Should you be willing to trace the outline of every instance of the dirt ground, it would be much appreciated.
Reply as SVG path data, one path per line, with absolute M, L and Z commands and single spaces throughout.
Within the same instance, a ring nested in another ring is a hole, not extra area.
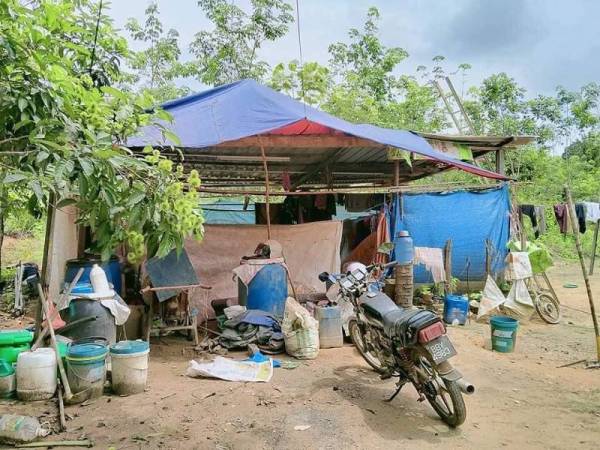
M 520 326 L 516 352 L 509 355 L 489 351 L 489 325 L 472 322 L 463 327 L 450 327 L 449 334 L 459 354 L 453 362 L 477 388 L 476 394 L 466 398 L 468 420 L 457 430 L 450 429 L 441 422 L 428 404 L 417 402 L 413 387 L 407 387 L 391 404 L 383 401 L 394 392 L 394 380 L 382 382 L 366 365 L 352 346 L 321 351 L 317 360 L 303 362 L 294 370 L 276 369 L 272 381 L 264 384 L 241 383 L 189 378 L 183 375 L 191 357 L 185 340 L 172 339 L 152 342 L 148 392 L 130 397 L 105 396 L 88 405 L 67 406 L 68 431 L 47 439 L 93 439 L 97 448 L 138 449 L 209 449 L 450 448 L 543 448 L 547 449 L 598 448 L 600 440 L 600 369 L 585 369 L 583 364 L 564 368 L 558 366 L 593 356 L 595 352 L 593 330 L 583 281 L 577 265 L 560 265 L 551 270 L 551 276 L 563 305 L 563 319 L 559 325 L 547 325 L 537 318 Z M 8 412 L 34 415 L 51 422 L 56 420 L 56 402 L 23 403 L 0 401 L 0 413 Z M 593 292 L 600 303 L 600 273 L 593 277 Z M 562 288 L 564 282 L 575 282 L 580 287 L 573 289 Z M 311 426 L 303 431 L 293 430 L 298 424 Z

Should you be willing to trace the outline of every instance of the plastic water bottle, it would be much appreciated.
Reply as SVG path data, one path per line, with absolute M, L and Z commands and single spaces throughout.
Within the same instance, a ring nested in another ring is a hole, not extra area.
M 94 293 L 105 293 L 110 292 L 110 289 L 105 271 L 97 264 L 94 264 L 90 272 L 90 279 L 93 289 Z
M 7 443 L 25 443 L 30 442 L 39 437 L 43 437 L 48 435 L 49 431 L 42 428 L 38 420 L 34 417 L 9 414 L 0 416 L 0 442 Z

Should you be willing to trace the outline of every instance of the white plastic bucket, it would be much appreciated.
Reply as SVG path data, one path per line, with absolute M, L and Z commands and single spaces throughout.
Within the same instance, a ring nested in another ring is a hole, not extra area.
M 112 388 L 113 392 L 119 395 L 130 395 L 140 393 L 144 391 L 147 385 L 148 359 L 149 349 L 140 352 L 123 354 L 115 353 L 111 351 L 112 381 Z
M 40 348 L 32 352 L 31 351 L 25 352 L 19 354 L 16 367 L 17 391 L 17 395 L 20 400 L 27 401 L 43 400 L 51 398 L 55 393 L 57 386 L 57 374 L 56 355 L 53 349 L 49 348 Z

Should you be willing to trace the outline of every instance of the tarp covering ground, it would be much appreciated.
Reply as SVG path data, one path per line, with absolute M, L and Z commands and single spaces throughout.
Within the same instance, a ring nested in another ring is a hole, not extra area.
M 447 239 L 452 239 L 452 275 L 461 280 L 485 280 L 485 240 L 490 239 L 493 248 L 492 271 L 497 272 L 502 270 L 507 252 L 507 245 L 509 237 L 510 200 L 507 184 L 500 187 L 481 191 L 461 191 L 446 193 L 436 193 L 400 194 L 396 196 L 392 210 L 392 233 L 403 229 L 408 230 L 413 239 L 415 246 L 444 248 Z M 420 265 L 415 270 L 415 281 L 420 283 L 431 282 L 431 275 Z

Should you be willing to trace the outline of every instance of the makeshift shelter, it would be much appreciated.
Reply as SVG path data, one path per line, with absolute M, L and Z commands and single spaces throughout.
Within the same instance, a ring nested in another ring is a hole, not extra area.
M 162 147 L 163 153 L 183 163 L 185 167 L 198 169 L 203 180 L 201 191 L 206 195 L 266 195 L 279 195 L 296 196 L 350 192 L 399 193 L 408 182 L 450 169 L 458 169 L 496 181 L 508 179 L 503 175 L 504 149 L 531 142 L 532 138 L 511 136 L 491 137 L 434 135 L 347 122 L 275 91 L 252 80 L 243 80 L 166 103 L 162 107 L 174 117 L 172 123 L 165 125 L 181 139 L 177 151 L 171 150 L 174 143 L 164 138 L 158 127 L 148 126 L 127 143 L 135 152 L 147 145 Z M 503 254 L 508 234 L 508 194 L 505 186 L 474 197 L 465 192 L 446 196 L 424 194 L 404 196 L 404 215 L 396 207 L 394 222 L 413 233 L 418 245 L 441 245 L 450 237 L 462 240 L 454 256 L 454 275 L 464 273 L 467 264 L 472 278 L 479 278 L 485 269 L 485 241 L 490 240 L 498 254 Z M 193 263 L 202 279 L 217 286 L 211 296 L 235 296 L 235 287 L 230 272 L 244 252 L 251 252 L 254 241 L 266 238 L 273 215 L 268 213 L 267 225 L 237 225 L 252 220 L 238 205 L 230 209 L 219 202 L 217 207 L 208 207 L 209 223 L 226 223 L 235 225 L 208 225 L 205 241 L 200 244 L 189 242 L 187 248 Z M 339 270 L 341 227 L 318 224 L 274 226 L 273 237 L 285 240 L 286 257 L 291 261 L 291 275 L 298 285 L 313 290 L 320 288 L 310 279 L 322 270 Z M 497 172 L 486 170 L 474 164 L 477 158 L 489 152 L 496 152 Z M 464 220 L 445 221 L 457 208 L 478 211 Z M 484 226 L 476 225 L 477 220 L 485 220 Z

